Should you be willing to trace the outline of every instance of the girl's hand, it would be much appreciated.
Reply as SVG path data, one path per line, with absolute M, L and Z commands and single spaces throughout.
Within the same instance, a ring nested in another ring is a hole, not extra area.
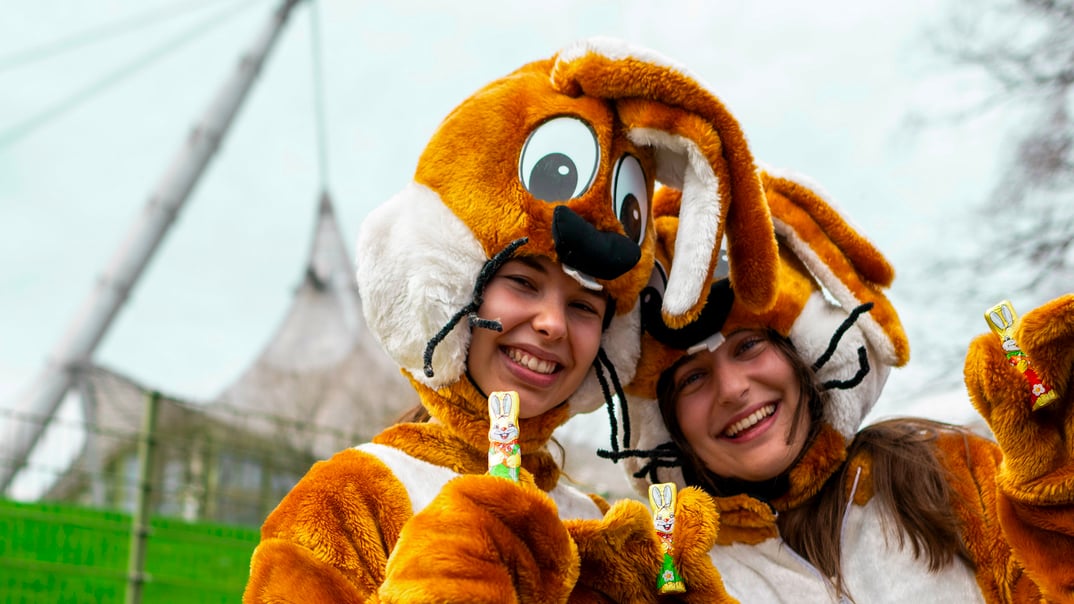
M 1074 294 L 1068 294 L 1047 303 L 1025 314 L 1015 327 L 1014 338 L 1042 381 L 1057 392 L 1058 400 L 1036 411 L 1032 411 L 1034 398 L 1030 384 L 1018 370 L 1008 362 L 1000 341 L 994 334 L 980 335 L 971 343 L 965 365 L 965 381 L 973 403 L 991 429 L 1004 454 L 1004 468 L 1001 478 L 1013 490 L 1033 492 L 1039 480 L 1059 472 L 1074 477 L 1074 399 L 1071 389 L 1074 373 Z M 1040 484 L 1039 496 L 1047 498 L 1049 489 Z

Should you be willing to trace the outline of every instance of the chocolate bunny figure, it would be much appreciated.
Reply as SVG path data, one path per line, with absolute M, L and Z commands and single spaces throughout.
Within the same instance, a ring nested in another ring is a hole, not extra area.
M 676 486 L 672 483 L 650 485 L 649 490 L 650 505 L 653 510 L 653 524 L 659 538 L 663 557 L 663 561 L 660 573 L 657 580 L 657 586 L 659 593 L 683 593 L 686 589 L 685 585 L 675 566 L 672 557 L 675 516 L 674 512 Z
M 488 463 L 490 474 L 510 479 L 517 482 L 519 478 L 519 468 L 521 464 L 519 441 L 519 430 L 517 424 L 519 409 L 516 392 L 492 392 L 488 398 L 490 419 Z

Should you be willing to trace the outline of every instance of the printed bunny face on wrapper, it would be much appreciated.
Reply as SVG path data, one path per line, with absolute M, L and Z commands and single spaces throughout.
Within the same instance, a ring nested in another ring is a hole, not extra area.
M 824 420 L 849 441 L 878 398 L 891 368 L 907 363 L 910 347 L 898 316 L 883 292 L 891 284 L 895 273 L 881 253 L 820 193 L 820 188 L 799 175 L 779 175 L 769 170 L 762 174 L 779 248 L 776 303 L 760 313 L 738 302 L 735 281 L 723 278 L 729 268 L 719 266 L 707 296 L 707 303 L 694 322 L 677 329 L 662 322 L 659 307 L 666 265 L 675 263 L 676 222 L 680 221 L 678 191 L 662 190 L 656 195 L 657 265 L 649 286 L 642 294 L 643 352 L 634 381 L 627 385 L 629 411 L 621 425 L 625 450 L 612 453 L 623 461 L 639 494 L 651 483 L 672 482 L 684 486 L 676 449 L 663 423 L 656 399 L 659 374 L 690 352 L 718 346 L 724 336 L 742 328 L 771 328 L 789 338 L 802 358 L 813 365 L 825 396 Z M 749 271 L 739 271 L 739 276 L 749 280 Z M 735 259 L 728 259 L 733 276 Z
M 494 392 L 489 395 L 489 405 L 490 425 L 489 438 L 490 442 L 506 444 L 516 442 L 519 437 L 519 430 L 517 424 L 519 409 L 517 402 L 517 393 L 513 392 Z
M 466 319 L 476 310 L 484 284 L 499 265 L 514 255 L 542 255 L 558 262 L 581 283 L 607 293 L 615 309 L 603 336 L 599 362 L 568 402 L 570 414 L 595 410 L 632 377 L 640 351 L 637 297 L 650 276 L 655 242 L 650 201 L 657 180 L 683 191 L 679 262 L 669 281 L 662 310 L 669 325 L 690 321 L 700 310 L 718 251 L 715 245 L 728 231 L 755 230 L 770 222 L 758 173 L 738 123 L 697 78 L 655 53 L 605 38 L 577 43 L 549 59 L 531 63 L 479 90 L 448 114 L 419 159 L 414 182 L 365 218 L 358 243 L 358 280 L 368 327 L 411 378 L 434 389 L 450 386 L 464 375 L 471 328 Z M 729 252 L 743 261 L 775 267 L 775 238 L 747 242 Z M 770 305 L 774 294 L 768 279 L 740 285 L 740 300 L 761 310 Z
M 675 491 L 675 485 L 671 483 L 667 483 L 660 485 L 654 484 L 649 486 L 649 494 L 650 506 L 653 511 L 654 527 L 657 532 L 664 533 L 671 533 L 674 528 L 675 519 L 674 515 Z

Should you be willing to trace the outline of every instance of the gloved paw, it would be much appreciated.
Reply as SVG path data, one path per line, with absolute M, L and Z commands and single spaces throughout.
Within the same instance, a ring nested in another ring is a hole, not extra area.
M 1074 433 L 1074 399 L 1070 393 L 1071 378 L 1074 373 L 1074 295 L 1066 295 L 1025 314 L 1014 328 L 1014 341 L 1025 356 L 1034 374 L 1027 377 L 1024 364 L 1019 368 L 1020 357 L 1013 356 L 995 334 L 982 334 L 972 341 L 966 359 L 964 373 L 967 388 L 974 406 L 987 422 L 1004 454 L 1005 478 L 1020 484 L 1026 484 L 1071 465 L 1071 437 Z M 1034 392 L 1035 383 L 1044 383 L 1057 393 L 1057 401 L 1037 410 L 1033 408 L 1039 392 Z
M 626 499 L 615 503 L 601 520 L 569 520 L 564 522 L 577 546 L 580 560 L 580 572 L 577 586 L 571 602 L 599 601 L 634 602 L 656 602 L 656 579 L 661 565 L 662 555 L 650 511 L 646 505 L 636 500 Z
M 501 602 L 512 601 L 565 602 L 579 572 L 576 549 L 560 519 L 554 502 L 539 489 L 502 478 L 484 475 L 469 475 L 450 480 L 430 504 L 407 522 L 387 564 L 386 579 L 378 594 L 383 602 Z

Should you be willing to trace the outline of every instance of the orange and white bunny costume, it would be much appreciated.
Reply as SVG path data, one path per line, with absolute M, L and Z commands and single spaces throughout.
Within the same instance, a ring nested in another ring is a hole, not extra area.
M 391 425 L 370 442 L 316 464 L 265 521 L 245 594 L 245 602 L 463 601 L 468 602 L 646 601 L 652 599 L 661 556 L 648 509 L 637 500 L 610 506 L 559 481 L 561 472 L 546 446 L 554 430 L 572 416 L 609 404 L 633 376 L 641 348 L 637 297 L 651 274 L 655 241 L 651 200 L 656 180 L 683 191 L 679 262 L 668 283 L 664 312 L 671 323 L 688 321 L 700 311 L 723 236 L 763 230 L 771 222 L 758 173 L 737 121 L 695 77 L 656 54 L 604 38 L 574 44 L 551 58 L 531 63 L 475 92 L 447 116 L 420 157 L 413 182 L 365 218 L 358 244 L 358 280 L 368 326 L 412 382 L 433 422 Z M 582 283 L 607 293 L 612 303 L 598 361 L 578 391 L 560 406 L 537 417 L 520 420 L 521 483 L 486 475 L 489 423 L 486 398 L 465 375 L 471 329 L 484 328 L 476 315 L 485 282 L 502 262 L 519 255 L 545 255 Z M 705 495 L 687 490 L 679 499 L 683 565 L 703 560 L 715 534 Z M 736 265 L 761 274 L 776 267 L 775 238 L 731 237 Z M 760 312 L 773 302 L 771 278 L 739 284 L 740 300 Z
M 908 361 L 908 342 L 898 317 L 884 293 L 895 275 L 885 259 L 817 188 L 802 177 L 765 172 L 763 178 L 780 251 L 776 304 L 760 314 L 737 302 L 734 281 L 729 285 L 717 275 L 700 320 L 673 328 L 660 322 L 661 269 L 654 273 L 653 288 L 643 293 L 644 353 L 634 380 L 628 387 L 630 440 L 612 456 L 623 458 L 640 494 L 652 483 L 670 481 L 685 485 L 678 448 L 671 440 L 655 400 L 657 377 L 695 346 L 718 346 L 719 338 L 739 328 L 771 328 L 788 338 L 802 357 L 813 366 L 826 396 L 821 430 L 786 476 L 786 484 L 767 502 L 746 493 L 717 497 L 719 532 L 711 556 L 711 575 L 722 580 L 729 595 L 741 602 L 837 602 L 829 585 L 813 566 L 783 542 L 776 515 L 808 505 L 828 479 L 843 475 L 848 502 L 840 535 L 842 567 L 847 592 L 858 602 L 1074 602 L 1074 396 L 1070 391 L 1074 368 L 1074 295 L 1065 296 L 1024 315 L 1016 337 L 1041 373 L 1062 395 L 1049 412 L 1032 412 L 1030 385 L 1005 360 L 999 339 L 990 333 L 974 340 L 967 355 L 965 375 L 971 398 L 995 434 L 996 442 L 961 431 L 942 431 L 932 445 L 954 492 L 952 503 L 972 565 L 958 559 L 936 572 L 891 530 L 895 523 L 873 499 L 875 470 L 867 453 L 847 458 L 847 447 L 880 394 L 890 368 Z M 674 241 L 679 212 L 673 190 L 657 194 L 658 264 L 675 263 Z

